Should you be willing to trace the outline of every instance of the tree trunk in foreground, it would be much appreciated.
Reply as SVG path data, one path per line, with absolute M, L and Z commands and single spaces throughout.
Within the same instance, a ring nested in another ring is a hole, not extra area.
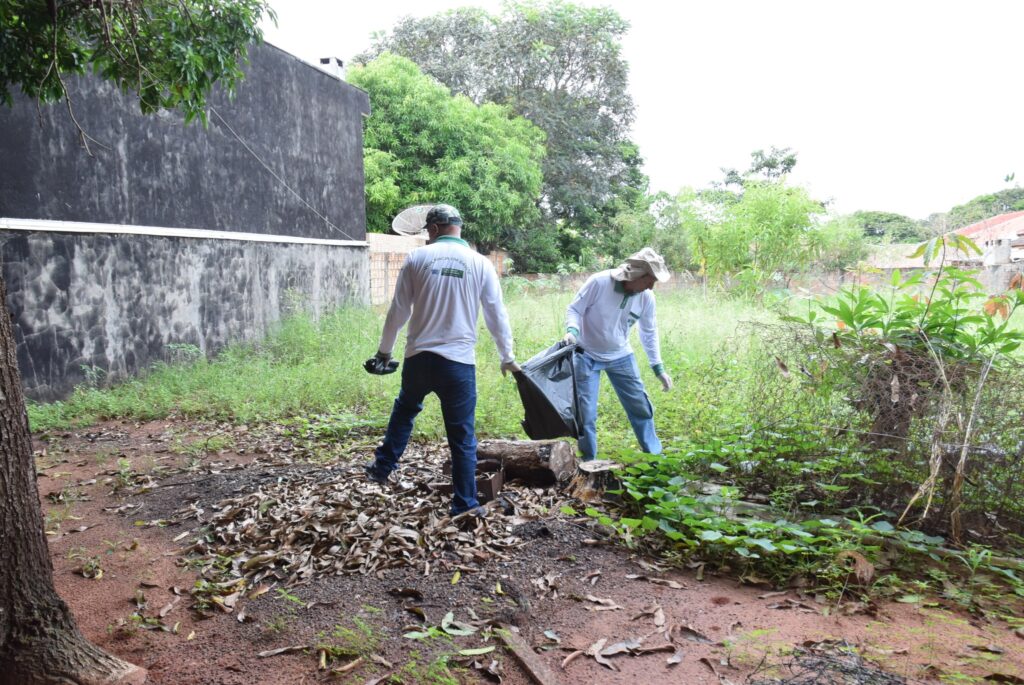
M 39 500 L 25 404 L 17 365 L 12 325 L 6 303 L 6 287 L 0 274 L 0 548 L 4 557 L 0 563 L 0 685 L 137 685 L 146 681 L 146 671 L 109 654 L 89 642 L 79 631 L 69 609 L 54 589 L 52 569 Z
M 535 486 L 547 487 L 561 483 L 570 478 L 575 471 L 577 463 L 573 446 L 564 440 L 551 440 L 543 441 L 487 440 L 480 443 L 477 451 L 479 459 L 492 459 L 502 461 L 506 480 L 518 479 Z

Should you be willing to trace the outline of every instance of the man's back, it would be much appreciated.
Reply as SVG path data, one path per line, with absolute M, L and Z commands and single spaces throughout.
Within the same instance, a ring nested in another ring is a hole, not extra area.
M 506 313 L 502 302 L 499 282 L 492 264 L 460 238 L 442 236 L 433 243 L 410 253 L 399 277 L 393 301 L 385 326 L 385 335 L 398 330 L 411 312 L 405 352 L 405 358 L 421 352 L 433 352 L 454 361 L 471 364 L 475 363 L 478 312 L 482 303 L 488 328 L 494 336 L 503 359 L 511 358 L 512 341 Z

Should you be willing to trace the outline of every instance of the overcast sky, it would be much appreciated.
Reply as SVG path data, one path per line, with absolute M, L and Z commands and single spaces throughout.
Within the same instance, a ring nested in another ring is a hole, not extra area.
M 623 43 L 636 110 L 633 139 L 640 147 L 653 190 L 677 191 L 684 186 L 702 187 L 721 176 L 720 167 L 747 168 L 752 150 L 787 146 L 798 152 L 798 164 L 790 180 L 808 188 L 816 198 L 831 200 L 837 212 L 865 209 L 897 212 L 921 219 L 979 195 L 1014 185 L 1003 180 L 1012 172 L 1024 186 L 1024 4 L 1018 0 L 853 0 L 682 0 L 577 0 L 578 5 L 611 6 L 632 25 Z M 402 15 L 425 16 L 458 6 L 475 6 L 499 13 L 500 1 L 388 0 L 356 4 L 325 0 L 270 0 L 278 15 L 278 27 L 265 26 L 266 40 L 312 63 L 325 56 L 337 56 L 346 61 L 369 46 L 372 32 L 390 29 Z

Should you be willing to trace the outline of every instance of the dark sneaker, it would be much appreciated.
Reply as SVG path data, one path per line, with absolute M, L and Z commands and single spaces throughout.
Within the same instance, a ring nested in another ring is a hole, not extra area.
M 363 466 L 365 474 L 368 480 L 379 485 L 386 485 L 388 481 L 387 476 L 382 476 L 374 469 L 374 465 L 371 463 Z

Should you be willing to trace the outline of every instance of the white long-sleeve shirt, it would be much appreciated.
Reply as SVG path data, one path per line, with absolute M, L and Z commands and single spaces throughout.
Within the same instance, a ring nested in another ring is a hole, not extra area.
M 654 293 L 649 290 L 634 294 L 626 292 L 621 283 L 611 277 L 612 270 L 606 270 L 592 275 L 575 295 L 567 310 L 567 328 L 578 330 L 578 342 L 585 352 L 596 360 L 608 362 L 616 360 L 631 353 L 629 336 L 634 324 L 639 323 L 639 335 L 642 346 L 652 368 L 662 364 L 656 318 L 656 307 Z
M 388 353 L 392 351 L 399 331 L 409 321 L 405 353 L 406 358 L 421 352 L 432 352 L 456 362 L 474 364 L 478 314 L 482 304 L 485 323 L 495 341 L 502 363 L 514 360 L 512 334 L 496 271 L 488 259 L 475 251 L 462 239 L 443 235 L 430 245 L 412 250 L 398 276 L 395 292 L 384 325 L 379 351 Z

